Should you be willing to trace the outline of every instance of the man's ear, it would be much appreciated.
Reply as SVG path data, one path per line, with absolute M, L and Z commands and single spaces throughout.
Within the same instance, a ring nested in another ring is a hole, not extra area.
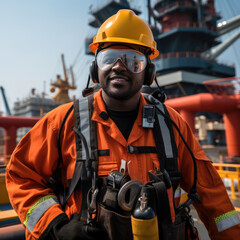
M 94 83 L 99 83 L 98 74 L 98 70 L 97 65 L 95 60 L 93 61 L 92 62 L 90 66 L 90 74 L 91 78 Z
M 150 86 L 153 82 L 155 78 L 156 72 L 155 65 L 153 63 L 149 63 L 146 68 L 145 73 L 144 85 Z

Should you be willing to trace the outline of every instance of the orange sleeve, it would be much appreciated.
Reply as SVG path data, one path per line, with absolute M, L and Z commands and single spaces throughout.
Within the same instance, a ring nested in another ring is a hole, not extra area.
M 193 204 L 197 211 L 200 218 L 207 229 L 211 239 L 223 240 L 224 239 L 238 239 L 240 235 L 240 222 L 239 217 L 232 204 L 228 195 L 225 187 L 219 175 L 209 159 L 206 156 L 199 143 L 193 134 L 189 126 L 186 122 L 175 110 L 168 108 L 171 118 L 178 126 L 183 136 L 193 153 L 196 159 L 197 169 L 197 190 L 201 203 L 199 204 Z M 173 126 L 178 152 L 179 169 L 181 172 L 181 179 L 180 186 L 188 193 L 194 181 L 194 167 L 192 157 L 180 137 L 177 131 Z
M 34 237 L 38 239 L 53 219 L 63 212 L 57 198 L 52 190 L 47 186 L 47 182 L 57 165 L 58 158 L 57 141 L 58 127 L 61 122 L 61 119 L 56 117 L 60 108 L 56 108 L 41 119 L 36 124 L 22 139 L 15 149 L 6 170 L 6 183 L 10 201 L 14 209 L 17 213 L 21 221 L 27 229 Z M 60 107 L 64 113 L 62 117 L 63 118 L 69 106 Z

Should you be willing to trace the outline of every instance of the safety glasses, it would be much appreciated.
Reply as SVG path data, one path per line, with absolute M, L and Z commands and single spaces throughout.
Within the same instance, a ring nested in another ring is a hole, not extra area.
M 130 49 L 107 49 L 100 51 L 97 55 L 96 60 L 97 58 L 97 64 L 100 69 L 104 71 L 108 70 L 117 62 L 115 61 L 121 60 L 121 61 L 127 69 L 134 73 L 139 73 L 144 70 L 147 64 L 147 60 L 145 55 L 142 53 L 138 51 Z

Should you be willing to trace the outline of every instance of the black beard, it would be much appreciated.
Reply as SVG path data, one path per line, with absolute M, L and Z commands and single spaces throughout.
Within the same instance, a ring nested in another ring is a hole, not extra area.
M 119 95 L 113 94 L 110 92 L 110 94 L 107 90 L 107 93 L 105 90 L 105 92 L 108 96 L 117 100 L 121 100 L 122 101 L 130 99 L 132 96 L 127 93 L 125 95 L 123 94 Z M 104 91 L 104 88 L 103 89 Z
M 113 98 L 117 100 L 127 100 L 131 98 L 135 93 L 133 95 L 128 93 L 130 92 L 128 91 L 123 94 L 122 92 L 120 95 L 118 95 L 117 94 L 110 92 L 112 91 L 108 91 L 108 84 L 103 86 L 102 87 L 103 91 L 110 97 Z
M 124 93 L 118 94 L 120 95 L 110 92 L 112 91 L 108 91 L 109 87 L 108 89 L 111 79 L 111 77 L 124 76 L 128 79 L 129 82 L 132 86 L 132 81 L 129 76 L 127 76 L 124 74 L 115 74 L 117 73 L 113 74 L 111 73 L 107 76 L 106 80 L 107 78 L 106 84 L 103 85 L 102 88 L 104 91 L 108 96 L 117 100 L 127 100 L 131 98 L 132 97 L 131 94 L 131 90 Z

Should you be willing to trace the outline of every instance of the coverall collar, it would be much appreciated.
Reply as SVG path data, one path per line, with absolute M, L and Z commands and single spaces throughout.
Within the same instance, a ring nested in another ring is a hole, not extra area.
M 113 138 L 121 144 L 121 145 L 126 146 L 136 141 L 141 137 L 142 137 L 145 129 L 143 128 L 142 127 L 142 109 L 143 105 L 147 104 L 142 94 L 141 93 L 140 100 L 139 109 L 137 118 L 134 124 L 131 132 L 129 136 L 128 141 L 124 138 L 120 131 L 117 127 L 113 120 L 108 117 L 100 117 L 104 115 L 108 116 L 107 115 L 107 111 L 103 100 L 101 95 L 102 91 L 102 89 L 101 88 L 94 96 L 94 111 L 92 116 L 92 120 L 104 125 L 109 128 L 106 132 Z

